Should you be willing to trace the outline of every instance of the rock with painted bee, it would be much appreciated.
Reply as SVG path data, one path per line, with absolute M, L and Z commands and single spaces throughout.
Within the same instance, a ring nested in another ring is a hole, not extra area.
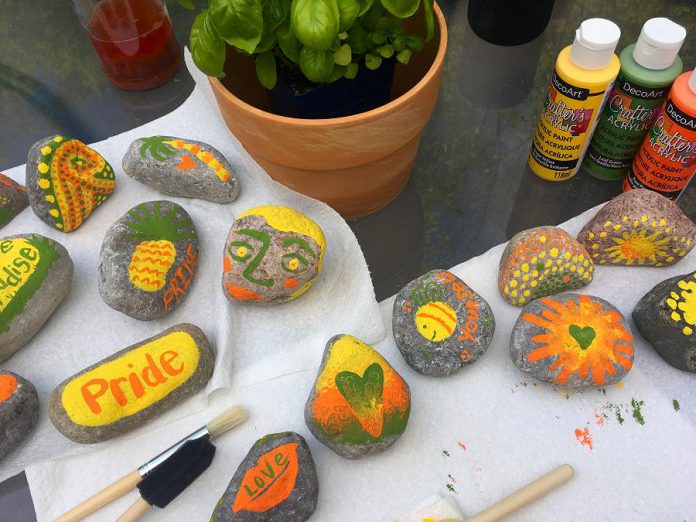
M 248 210 L 239 215 L 231 227 L 224 250 L 222 283 L 224 295 L 233 302 L 268 304 L 283 303 L 294 299 L 306 292 L 315 281 L 321 269 L 326 246 L 325 237 L 321 228 L 307 216 L 291 208 L 279 206 L 259 206 Z
M 422 374 L 433 376 L 448 376 L 476 361 L 488 348 L 495 330 L 495 319 L 491 308 L 485 300 L 451 272 L 440 270 L 433 270 L 409 283 L 397 295 L 394 303 L 392 324 L 394 336 L 397 346 L 409 365 Z
M 234 201 L 239 193 L 239 181 L 231 165 L 217 149 L 203 142 L 168 136 L 153 136 L 135 140 L 130 146 L 123 159 L 122 166 L 126 174 L 132 178 L 151 187 L 165 195 L 176 197 L 187 197 L 201 199 L 217 203 L 228 203 Z
M 137 319 L 144 320 L 158 319 L 173 311 L 185 297 L 193 281 L 198 261 L 198 236 L 190 215 L 179 205 L 170 201 L 162 200 L 142 203 L 132 208 L 107 231 L 101 248 L 99 268 L 99 291 L 104 301 L 111 307 Z

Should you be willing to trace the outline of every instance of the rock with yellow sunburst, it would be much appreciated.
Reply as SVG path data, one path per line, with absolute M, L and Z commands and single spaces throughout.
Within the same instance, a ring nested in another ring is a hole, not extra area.
M 666 266 L 676 263 L 690 252 L 696 240 L 696 226 L 673 201 L 655 192 L 644 189 L 635 189 L 622 194 L 611 200 L 585 226 L 578 235 L 578 240 L 586 247 L 594 263 L 631 266 Z
M 665 361 L 678 369 L 696 373 L 696 271 L 665 280 L 654 287 L 641 299 L 634 309 L 632 315 L 639 332 L 654 348 Z
M 622 380 L 633 366 L 634 354 L 633 337 L 623 315 L 611 304 L 600 298 L 583 294 L 566 293 L 542 298 L 524 307 L 513 329 L 511 339 L 511 357 L 516 367 L 536 378 L 572 389 L 580 389 L 591 386 L 603 387 Z

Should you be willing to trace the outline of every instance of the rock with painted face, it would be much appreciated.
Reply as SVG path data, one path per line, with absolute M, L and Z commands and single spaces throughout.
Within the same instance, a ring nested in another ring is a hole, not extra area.
M 57 242 L 37 234 L 27 234 L 7 237 L 0 239 L 0 363 L 6 359 L 29 342 L 39 331 L 63 300 L 69 291 L 73 273 L 73 263 L 66 249 Z
M 234 201 L 239 193 L 239 182 L 230 164 L 218 150 L 203 142 L 167 136 L 153 136 L 136 140 L 131 144 L 122 161 L 122 168 L 128 176 L 153 188 L 163 194 L 176 197 L 185 197 L 202 199 L 216 203 L 228 203 Z
M 99 291 L 104 301 L 111 307 L 137 319 L 144 320 L 158 319 L 173 311 L 184 298 L 194 278 L 198 259 L 198 236 L 191 217 L 180 205 L 169 201 L 153 201 L 140 204 L 132 208 L 107 231 L 101 248 L 99 266 Z
M 319 441 L 344 458 L 355 459 L 383 451 L 395 444 L 406 428 L 410 412 L 410 390 L 405 381 L 375 349 L 350 335 L 337 335 L 328 341 L 318 374 L 305 407 L 304 416 L 308 428 Z
M 25 188 L 12 180 L 0 172 L 0 229 L 8 223 L 28 205 L 28 200 Z
M 29 381 L 9 371 L 0 371 L 0 460 L 21 444 L 37 423 L 39 415 L 39 403 L 37 391 Z
M 634 355 L 633 338 L 624 317 L 613 305 L 600 298 L 582 294 L 567 293 L 541 298 L 525 306 L 514 326 L 511 338 L 511 358 L 516 367 L 536 378 L 572 389 L 580 389 L 591 386 L 600 387 L 613 384 L 623 379 L 633 366 Z
M 585 226 L 578 235 L 578 239 L 586 248 L 596 264 L 609 264 L 631 266 L 666 266 L 676 263 L 692 250 L 696 238 L 696 226 L 673 201 L 653 191 L 645 189 L 634 189 L 619 195 L 606 204 Z
M 495 320 L 492 310 L 486 301 L 452 273 L 441 270 L 434 270 L 409 283 L 397 295 L 394 303 L 392 324 L 394 337 L 398 348 L 410 366 L 421 373 L 433 376 L 444 376 L 452 374 L 477 360 L 487 349 L 495 331 Z
M 304 522 L 310 518 L 317 506 L 319 486 L 315 465 L 307 443 L 303 437 L 293 432 L 266 435 L 255 443 L 237 469 L 226 490 L 216 506 L 211 518 L 211 522 Z
M 634 309 L 632 315 L 638 330 L 667 363 L 683 371 L 696 372 L 696 271 L 666 280 L 658 284 L 641 299 Z
M 507 302 L 520 307 L 538 298 L 582 288 L 593 280 L 594 265 L 586 249 L 572 236 L 558 227 L 544 226 L 523 231 L 517 234 L 510 240 L 501 257 L 498 275 L 498 284 L 501 295 Z
M 291 208 L 276 206 L 260 206 L 248 210 L 239 215 L 231 227 L 224 250 L 222 285 L 225 294 L 232 302 L 270 304 L 283 303 L 299 297 L 313 284 L 321 268 L 325 249 L 325 237 L 320 227 L 306 216 Z
M 115 178 L 113 169 L 100 154 L 80 141 L 75 139 L 58 135 L 40 140 L 33 145 L 29 151 L 26 166 L 26 185 L 28 198 L 33 211 L 42 220 L 52 227 L 65 232 L 70 232 L 76 229 L 90 216 L 94 209 L 108 199 L 115 187 Z

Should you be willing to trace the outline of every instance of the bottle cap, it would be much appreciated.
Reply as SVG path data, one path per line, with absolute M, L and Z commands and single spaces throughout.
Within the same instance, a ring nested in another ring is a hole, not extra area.
M 584 20 L 576 32 L 570 55 L 571 61 L 579 67 L 587 69 L 601 69 L 609 65 L 620 36 L 620 29 L 616 24 L 608 20 L 599 18 Z
M 689 78 L 688 83 L 689 88 L 695 95 L 696 93 L 696 69 L 694 69 Z
M 668 68 L 673 64 L 684 41 L 686 34 L 685 28 L 666 18 L 652 18 L 644 24 L 633 51 L 633 57 L 639 65 L 652 70 L 660 70 Z

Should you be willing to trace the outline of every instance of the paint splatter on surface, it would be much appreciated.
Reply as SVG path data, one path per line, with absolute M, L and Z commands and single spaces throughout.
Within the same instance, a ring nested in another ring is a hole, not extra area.
M 453 484 L 456 484 L 457 482 L 456 478 L 451 474 L 448 474 L 448 477 Z
M 462 449 L 466 451 L 468 449 L 465 443 L 460 441 L 458 442 L 458 446 Z
M 449 491 L 453 493 L 458 494 L 458 493 L 452 484 L 447 484 L 446 486 L 448 490 Z
M 442 452 L 442 456 L 445 457 L 450 457 L 450 453 L 447 450 L 443 449 Z
M 481 467 L 474 463 L 472 463 L 470 467 L 470 471 L 472 475 L 475 475 L 481 472 L 482 470 L 482 468 Z
M 677 399 L 673 399 L 672 403 L 673 405 L 674 411 L 677 412 L 680 410 L 680 405 L 678 400 Z
M 593 449 L 593 445 L 591 435 L 589 428 L 586 427 L 582 429 L 578 428 L 575 429 L 575 436 L 578 441 L 581 445 L 586 446 L 591 450 Z
M 594 414 L 595 416 L 595 423 L 597 426 L 601 426 L 605 424 L 606 420 L 608 419 L 608 415 L 605 413 L 598 410 L 595 410 Z
M 644 406 L 644 401 L 637 401 L 634 399 L 631 400 L 632 415 L 636 422 L 641 425 L 645 425 L 645 420 L 642 414 L 641 408 Z
M 645 425 L 646 422 L 643 413 L 644 401 L 632 398 L 630 403 L 619 403 L 617 404 L 608 402 L 601 408 L 612 413 L 621 426 L 625 421 L 624 415 L 630 415 L 638 425 Z

